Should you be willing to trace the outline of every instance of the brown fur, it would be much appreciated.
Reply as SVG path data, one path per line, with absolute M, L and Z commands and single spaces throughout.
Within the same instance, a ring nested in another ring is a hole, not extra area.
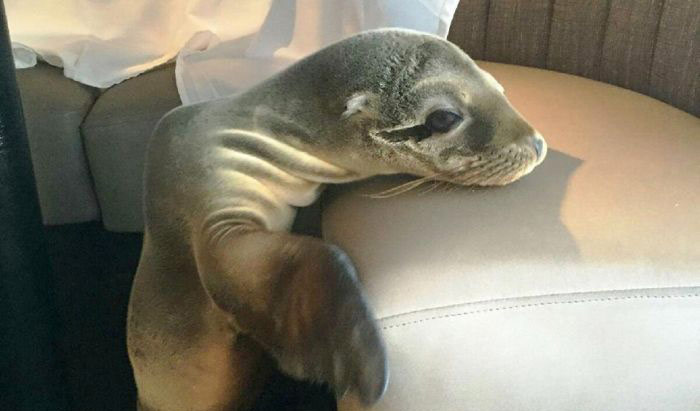
M 533 148 L 532 141 L 544 142 L 507 102 L 495 83 L 455 46 L 437 37 L 400 30 L 383 30 L 358 35 L 322 50 L 239 96 L 176 109 L 161 121 L 149 145 L 145 177 L 145 206 L 146 226 L 143 251 L 131 294 L 128 321 L 128 346 L 142 410 L 163 411 L 245 410 L 264 382 L 270 359 L 291 376 L 330 384 L 338 392 L 355 391 L 366 405 L 378 401 L 387 386 L 389 372 L 382 337 L 348 257 L 339 248 L 318 239 L 288 233 L 296 207 L 307 205 L 318 196 L 323 184 L 353 181 L 379 174 L 406 173 L 459 184 L 506 184 L 530 172 L 545 156 Z M 438 109 L 458 113 L 460 121 L 445 132 L 427 128 L 426 117 Z

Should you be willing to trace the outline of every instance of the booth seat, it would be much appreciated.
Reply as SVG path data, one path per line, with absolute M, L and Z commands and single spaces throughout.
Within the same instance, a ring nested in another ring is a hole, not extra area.
M 511 102 L 548 140 L 549 156 L 532 174 L 511 185 L 497 188 L 414 191 L 380 201 L 365 196 L 404 181 L 404 177 L 382 178 L 329 189 L 318 208 L 323 237 L 343 247 L 353 259 L 381 325 L 388 348 L 391 378 L 387 394 L 375 407 L 376 411 L 495 411 L 700 410 L 700 100 L 700 3 L 696 0 L 462 0 L 448 36 L 502 83 Z M 163 66 L 105 90 L 95 90 L 65 79 L 57 68 L 41 65 L 18 72 L 44 221 L 48 225 L 100 220 L 107 230 L 128 233 L 142 230 L 142 174 L 146 143 L 159 117 L 180 104 L 172 65 Z M 339 401 L 339 411 L 360 410 L 351 394 Z

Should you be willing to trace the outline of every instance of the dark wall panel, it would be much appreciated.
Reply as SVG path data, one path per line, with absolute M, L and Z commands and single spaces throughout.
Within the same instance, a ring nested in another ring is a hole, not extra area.
M 700 0 L 666 0 L 661 18 L 651 70 L 649 95 L 664 101 L 669 102 L 700 117 Z
M 609 0 L 592 1 L 570 0 L 556 0 L 553 7 L 547 64 L 548 69 L 574 74 L 595 79 L 599 77 L 601 52 L 609 10 Z
M 453 20 L 448 39 L 458 45 L 470 55 L 473 59 L 483 59 L 486 36 L 486 27 L 490 0 L 462 0 L 458 7 Z
M 655 40 L 664 0 L 612 0 L 602 50 L 600 80 L 644 93 L 648 93 L 652 59 L 655 45 Z
M 491 0 L 488 20 L 485 58 L 491 61 L 510 63 L 544 68 L 546 64 L 549 33 L 553 0 Z

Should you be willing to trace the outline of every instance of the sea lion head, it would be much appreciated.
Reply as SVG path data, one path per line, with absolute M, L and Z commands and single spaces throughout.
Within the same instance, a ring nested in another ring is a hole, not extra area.
M 452 43 L 435 36 L 404 30 L 380 30 L 364 33 L 349 39 L 345 48 L 354 51 L 345 55 L 355 57 L 338 60 L 346 73 L 356 73 L 346 85 L 341 121 L 360 130 L 365 151 L 373 157 L 372 161 L 382 163 L 388 172 L 408 173 L 463 185 L 505 185 L 527 174 L 543 161 L 547 151 L 546 141 L 517 111 L 506 98 L 503 88 L 490 74 L 479 68 L 471 58 Z

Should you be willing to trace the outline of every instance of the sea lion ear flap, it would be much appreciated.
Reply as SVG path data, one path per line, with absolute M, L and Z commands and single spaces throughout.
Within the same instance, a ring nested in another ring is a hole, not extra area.
M 370 110 L 370 94 L 365 92 L 359 92 L 361 93 L 356 93 L 349 97 L 345 104 L 345 110 L 342 114 L 342 118 L 346 119 L 351 117 L 357 114 L 363 113 L 367 114 Z

